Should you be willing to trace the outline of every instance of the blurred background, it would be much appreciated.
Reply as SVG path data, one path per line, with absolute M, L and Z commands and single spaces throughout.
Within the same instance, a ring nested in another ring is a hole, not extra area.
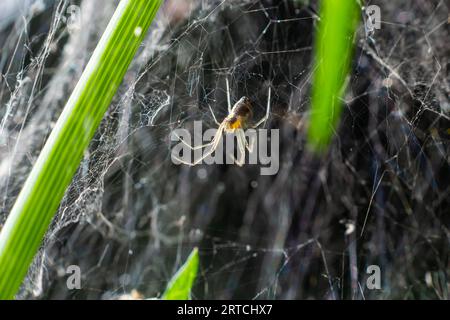
M 445 0 L 413 1 L 384 0 L 361 3 L 361 22 L 341 123 L 328 152 L 320 158 L 308 152 L 305 146 L 313 68 L 313 41 L 319 18 L 318 2 L 305 0 L 166 0 L 89 148 L 30 270 L 19 297 L 31 299 L 118 299 L 133 293 L 135 297 L 158 297 L 194 246 L 199 246 L 201 266 L 193 294 L 193 299 L 449 299 L 450 146 L 449 5 Z M 0 1 L 0 227 L 4 222 L 22 185 L 116 7 L 119 1 L 5 0 Z M 192 129 L 194 120 L 202 120 L 204 129 L 216 127 L 208 107 L 213 109 L 220 122 L 227 114 L 225 78 L 230 80 L 232 101 L 247 95 L 253 102 L 256 120 L 264 116 L 268 87 L 272 86 L 271 113 L 266 127 L 280 129 L 280 170 L 275 176 L 260 176 L 259 166 L 203 165 L 191 167 L 172 164 L 170 132 L 177 128 Z M 74 264 L 82 269 L 82 290 L 68 290 L 66 268 Z M 364 5 L 380 7 L 380 28 L 368 28 Z M 367 266 L 380 266 L 381 289 L 367 288 Z

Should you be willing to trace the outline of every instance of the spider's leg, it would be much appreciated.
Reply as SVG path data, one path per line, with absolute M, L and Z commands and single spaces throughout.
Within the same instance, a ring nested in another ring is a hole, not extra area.
M 249 145 L 246 138 L 245 133 L 243 129 L 238 129 L 237 131 L 237 135 L 238 139 L 241 139 L 242 143 L 242 145 L 245 147 L 243 148 L 248 148 Z M 245 152 L 245 149 L 244 150 Z
M 210 105 L 208 104 L 209 109 L 211 113 L 216 124 L 219 126 L 222 124 L 218 122 L 216 117 L 215 116 L 215 115 Z
M 269 117 L 270 113 L 270 109 L 271 93 L 271 88 L 269 85 L 268 94 L 268 98 L 267 103 L 266 112 L 265 116 L 252 127 L 252 128 L 256 128 L 260 126 L 262 123 L 266 122 Z
M 236 133 L 238 152 L 238 156 L 237 160 L 233 153 L 229 155 L 233 161 L 236 165 L 241 166 L 244 164 L 245 160 L 245 143 L 246 145 L 245 135 L 240 135 L 243 134 L 243 130 L 237 130 Z
M 238 166 L 242 166 L 244 164 L 245 160 L 245 153 L 247 142 L 243 130 L 239 129 L 238 128 L 237 135 L 237 144 L 239 153 L 238 154 L 238 159 L 236 163 Z
M 230 94 L 230 89 L 228 77 L 225 78 L 226 82 L 226 88 L 227 98 L 228 112 L 230 115 L 232 108 Z
M 222 137 L 225 126 L 225 124 L 221 124 L 217 130 L 217 131 L 212 141 L 210 142 L 215 142 L 212 145 L 212 149 L 215 150 L 216 150 L 220 141 Z
M 210 143 L 204 145 L 202 146 L 207 146 L 211 145 L 211 148 L 198 159 L 193 162 L 188 162 L 181 159 L 175 156 L 173 157 L 181 163 L 186 165 L 193 166 L 194 166 L 198 164 L 203 160 L 210 155 L 216 150 L 221 139 L 222 134 L 224 129 L 224 125 L 220 125 L 215 135 L 211 141 Z M 182 142 L 185 144 L 192 149 L 191 145 L 190 147 L 186 142 Z
M 209 142 L 209 143 L 198 146 L 192 146 L 183 139 L 177 134 L 174 132 L 172 133 L 185 145 L 189 148 L 194 151 L 200 149 L 204 148 L 213 144 L 214 143 L 214 139 Z
M 204 153 L 200 159 L 196 160 L 194 165 L 199 163 L 200 162 L 204 159 L 211 155 L 217 148 L 221 140 L 224 128 L 224 125 L 220 125 L 214 137 L 211 142 L 212 145 L 211 146 L 209 150 Z
M 209 151 L 203 154 L 202 157 L 201 157 L 193 162 L 188 162 L 181 159 L 175 156 L 172 157 L 180 162 L 180 163 L 191 166 L 194 166 L 198 164 L 207 157 L 214 152 L 215 148 L 211 147 Z
M 236 157 L 232 154 L 229 155 L 231 159 L 232 159 L 235 164 L 241 167 L 242 166 L 244 161 L 243 160 L 241 161 L 240 159 L 236 159 Z
M 175 156 L 172 157 L 175 159 L 180 163 L 183 164 L 190 166 L 194 166 L 198 164 L 204 159 L 203 157 L 194 162 L 188 162 L 181 159 Z
M 246 147 L 249 152 L 250 153 L 254 152 L 253 151 L 254 146 L 256 142 L 256 136 L 251 136 L 249 137 L 250 143 L 246 143 Z

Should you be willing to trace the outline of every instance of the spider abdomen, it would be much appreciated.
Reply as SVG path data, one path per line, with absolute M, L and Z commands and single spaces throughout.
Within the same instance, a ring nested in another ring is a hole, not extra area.
M 243 128 L 245 121 L 240 117 L 233 114 L 230 114 L 225 120 L 225 130 L 231 132 L 237 129 L 239 129 Z

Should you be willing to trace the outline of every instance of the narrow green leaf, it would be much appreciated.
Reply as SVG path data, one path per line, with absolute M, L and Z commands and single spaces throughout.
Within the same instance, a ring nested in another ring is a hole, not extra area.
M 198 250 L 199 249 L 195 248 L 190 255 L 185 263 L 171 279 L 163 296 L 162 299 L 167 300 L 186 300 L 190 299 L 191 290 L 198 271 L 199 261 Z
M 85 150 L 88 146 L 122 80 L 160 5 L 163 0 L 122 0 L 119 5 L 63 111 L 46 143 L 12 209 L 0 234 L 0 299 L 12 299 L 18 290 L 36 253 L 65 192 L 79 165 Z
M 358 25 L 360 12 L 360 8 L 357 0 L 321 0 L 320 17 L 318 31 L 316 36 L 315 51 L 315 59 L 314 78 L 312 92 L 312 111 L 309 125 L 308 136 L 309 146 L 316 151 L 324 151 L 328 146 L 338 123 L 340 117 L 342 106 L 341 100 L 345 89 L 345 80 L 348 74 L 350 64 L 353 54 L 353 46 L 355 32 Z

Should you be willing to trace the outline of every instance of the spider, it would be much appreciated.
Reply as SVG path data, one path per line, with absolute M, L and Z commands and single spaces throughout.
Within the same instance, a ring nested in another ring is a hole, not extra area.
M 253 143 L 249 144 L 246 139 L 244 132 L 244 129 L 250 128 L 255 129 L 265 122 L 269 119 L 271 94 L 271 87 L 268 88 L 268 98 L 265 116 L 254 125 L 249 125 L 253 115 L 253 106 L 249 98 L 243 97 L 232 106 L 231 102 L 229 84 L 227 77 L 226 80 L 227 98 L 228 110 L 228 114 L 220 124 L 218 121 L 209 103 L 208 106 L 215 122 L 219 126 L 212 140 L 206 144 L 198 146 L 192 146 L 177 135 L 178 138 L 181 142 L 192 150 L 197 150 L 211 146 L 207 152 L 200 158 L 192 162 L 183 161 L 182 159 L 176 158 L 179 162 L 190 166 L 194 166 L 200 163 L 204 159 L 213 153 L 217 148 L 224 132 L 227 133 L 235 133 L 237 138 L 237 145 L 239 152 L 239 159 L 235 159 L 235 163 L 239 166 L 243 166 L 245 159 L 245 149 L 252 153 Z M 230 155 L 233 159 L 234 159 L 234 155 Z

